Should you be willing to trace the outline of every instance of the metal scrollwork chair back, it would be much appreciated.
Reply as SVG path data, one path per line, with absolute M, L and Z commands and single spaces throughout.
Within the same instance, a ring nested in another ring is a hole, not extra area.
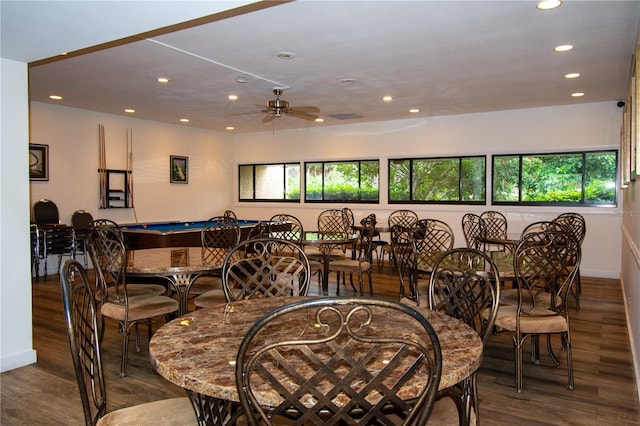
M 201 242 L 203 249 L 203 260 L 208 263 L 213 263 L 222 264 L 229 251 L 234 247 L 238 245 L 240 241 L 240 230 L 237 220 L 229 216 L 217 216 L 209 219 L 202 228 L 201 235 Z
M 526 337 L 532 336 L 532 356 L 536 361 L 539 357 L 537 339 L 538 335 L 546 335 L 548 354 L 558 369 L 560 364 L 553 351 L 550 336 L 555 333 L 561 335 L 562 345 L 567 355 L 568 389 L 573 391 L 574 385 L 569 319 L 567 303 L 581 256 L 580 245 L 572 235 L 562 230 L 550 230 L 526 233 L 522 238 L 514 254 L 514 268 L 518 289 L 517 305 L 501 305 L 495 323 L 498 328 L 512 333 L 516 356 L 516 387 L 518 392 L 523 391 L 523 345 Z
M 311 299 L 284 306 L 267 314 L 254 325 L 243 339 L 236 361 L 236 383 L 241 403 L 249 425 L 270 425 L 283 418 L 291 425 L 321 424 L 425 425 L 430 413 L 442 373 L 442 358 L 439 340 L 431 324 L 412 308 L 395 301 L 370 298 L 336 298 Z M 378 324 L 397 323 L 393 333 L 382 332 Z
M 245 299 L 284 296 L 306 296 L 308 291 L 310 276 L 309 260 L 301 247 L 291 242 L 283 240 L 265 238 L 245 241 L 231 250 L 225 259 L 222 270 L 222 284 L 226 299 L 230 302 Z M 247 255 L 248 250 L 251 254 Z
M 462 224 L 463 232 L 466 241 L 467 247 L 478 250 L 482 250 L 484 245 L 483 240 L 484 236 L 481 216 L 471 213 L 466 213 L 462 219 Z
M 188 397 L 168 399 L 135 406 L 107 413 L 107 399 L 100 345 L 101 325 L 98 319 L 98 306 L 85 270 L 80 263 L 74 260 L 68 260 L 60 267 L 60 282 L 64 314 L 74 368 L 82 403 L 86 426 L 121 424 L 139 424 L 143 422 L 151 424 L 190 425 L 197 421 Z
M 484 345 L 493 331 L 493 327 L 498 311 L 500 299 L 500 277 L 498 269 L 490 257 L 484 252 L 469 248 L 459 248 L 448 251 L 441 255 L 434 265 L 429 284 L 429 305 L 430 309 L 441 311 L 464 322 L 478 332 Z M 468 424 L 473 409 L 476 417 L 476 423 L 479 423 L 479 403 L 476 372 L 457 385 L 460 391 L 461 424 Z

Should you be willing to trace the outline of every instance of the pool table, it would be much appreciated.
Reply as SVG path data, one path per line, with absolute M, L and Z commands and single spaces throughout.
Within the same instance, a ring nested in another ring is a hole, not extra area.
M 160 222 L 144 223 L 122 224 L 120 226 L 124 235 L 127 249 L 131 250 L 148 248 L 167 247 L 196 247 L 201 246 L 201 230 L 207 221 L 190 221 L 186 222 L 176 221 L 171 222 Z M 249 233 L 254 226 L 259 223 L 259 220 L 238 220 L 241 234 L 241 240 L 246 239 Z

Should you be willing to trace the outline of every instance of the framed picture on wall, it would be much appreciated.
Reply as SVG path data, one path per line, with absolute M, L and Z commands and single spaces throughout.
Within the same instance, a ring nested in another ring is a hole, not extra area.
M 188 184 L 188 157 L 170 155 L 170 183 L 177 183 Z
M 49 181 L 48 145 L 34 144 L 29 144 L 29 172 L 30 180 L 35 181 Z

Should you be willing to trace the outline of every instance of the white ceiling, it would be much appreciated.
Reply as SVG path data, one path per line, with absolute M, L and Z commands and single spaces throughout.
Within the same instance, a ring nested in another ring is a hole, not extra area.
M 247 8 L 209 18 L 213 22 L 174 32 L 145 34 L 129 43 L 57 61 L 44 61 L 30 68 L 30 96 L 33 101 L 50 102 L 49 94 L 63 95 L 62 105 L 122 115 L 124 108 L 135 108 L 135 117 L 178 124 L 180 118 L 190 118 L 189 126 L 225 131 L 225 126 L 233 125 L 238 133 L 412 118 L 407 109 L 419 108 L 421 117 L 618 100 L 627 94 L 631 59 L 635 49 L 640 19 L 640 1 L 566 1 L 558 10 L 538 11 L 534 1 L 299 1 L 287 3 L 261 3 L 262 9 L 245 13 Z M 2 1 L 2 57 L 26 61 L 41 60 L 65 50 L 70 51 L 250 3 L 246 2 L 12 2 Z M 293 106 L 312 105 L 320 108 L 323 124 L 286 116 L 264 124 L 260 105 L 273 98 L 273 87 L 285 87 L 283 98 Z M 553 47 L 567 42 L 576 46 L 570 53 L 555 53 Z M 582 77 L 569 81 L 562 76 L 570 72 L 580 72 Z M 293 52 L 294 59 L 279 59 L 277 52 Z M 165 86 L 155 82 L 161 76 L 171 79 Z M 392 103 L 382 103 L 383 95 L 393 95 Z M 586 94 L 579 99 L 569 96 L 576 90 Z M 247 77 L 247 84 L 236 83 L 237 76 Z M 231 103 L 226 97 L 235 93 L 240 99 Z M 356 115 L 362 118 L 337 119 L 341 115 Z

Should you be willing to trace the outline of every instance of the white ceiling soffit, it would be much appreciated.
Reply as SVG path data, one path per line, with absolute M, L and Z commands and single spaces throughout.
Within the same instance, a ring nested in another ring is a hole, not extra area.
M 534 1 L 294 1 L 168 33 L 147 34 L 127 44 L 30 68 L 30 94 L 33 101 L 52 102 L 47 96 L 55 93 L 64 97 L 56 104 L 121 115 L 125 108 L 134 108 L 136 118 L 179 124 L 182 117 L 190 121 L 184 125 L 220 131 L 231 125 L 239 133 L 356 123 L 608 101 L 616 102 L 628 93 L 630 63 L 637 41 L 640 1 L 573 1 L 567 1 L 557 10 L 537 11 Z M 281 98 L 293 106 L 317 106 L 325 122 L 321 124 L 286 115 L 264 123 L 264 105 L 272 98 L 275 85 L 286 88 Z M 568 53 L 553 52 L 555 45 L 570 43 L 576 47 Z M 580 78 L 570 80 L 563 77 L 570 72 L 580 72 Z M 156 77 L 169 77 L 169 84 L 157 84 Z M 292 52 L 290 60 L 277 57 L 280 52 Z M 384 95 L 393 96 L 393 102 L 381 102 Z M 583 97 L 571 97 L 573 92 L 584 92 Z M 231 94 L 238 96 L 238 101 L 228 101 Z M 418 108 L 420 113 L 409 114 L 410 108 Z M 237 83 L 237 77 L 244 77 L 247 83 Z
M 1 54 L 3 58 L 24 62 L 31 62 L 109 42 L 186 21 L 255 3 L 255 0 L 205 1 L 61 1 L 54 0 L 42 1 L 30 1 L 2 0 L 0 4 L 1 28 Z

